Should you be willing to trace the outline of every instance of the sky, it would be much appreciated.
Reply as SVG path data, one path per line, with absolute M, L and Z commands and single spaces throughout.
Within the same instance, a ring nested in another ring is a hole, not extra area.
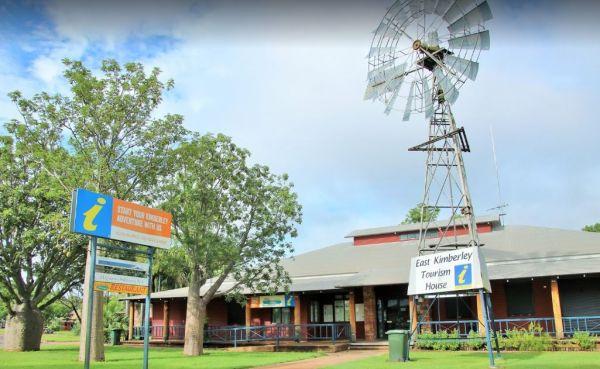
M 249 0 L 243 1 L 22 1 L 2 1 L 0 11 L 0 123 L 17 117 L 16 110 L 5 94 L 18 88 L 27 96 L 43 91 L 69 94 L 62 73 L 61 58 L 82 60 L 95 70 L 104 58 L 114 58 L 121 62 L 136 61 L 162 69 L 164 79 L 174 78 L 175 88 L 166 95 L 157 115 L 168 113 L 184 114 L 186 128 L 202 133 L 225 133 L 252 152 L 252 161 L 270 166 L 275 173 L 288 173 L 300 198 L 304 215 L 295 244 L 297 253 L 344 241 L 344 236 L 354 229 L 397 224 L 422 198 L 425 156 L 406 149 L 425 140 L 427 125 L 421 114 L 404 123 L 400 113 L 384 115 L 382 103 L 363 101 L 367 69 L 366 57 L 375 30 L 391 1 L 306 1 Z M 458 124 L 466 128 L 472 152 L 464 155 L 476 214 L 485 214 L 501 203 L 508 203 L 504 223 L 575 229 L 600 221 L 599 117 L 596 105 L 600 99 L 600 31 L 595 23 L 600 10 L 600 1 L 489 1 L 495 18 L 487 24 L 491 34 L 491 49 L 481 55 L 478 79 L 465 85 L 453 109 Z M 499 197 L 490 130 L 494 132 L 501 198 Z

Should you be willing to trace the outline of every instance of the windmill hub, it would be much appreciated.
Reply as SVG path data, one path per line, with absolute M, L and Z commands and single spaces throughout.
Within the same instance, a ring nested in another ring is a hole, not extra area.
M 422 44 L 421 40 L 418 39 L 414 41 L 412 46 L 413 50 L 420 50 L 420 49 L 422 45 Z

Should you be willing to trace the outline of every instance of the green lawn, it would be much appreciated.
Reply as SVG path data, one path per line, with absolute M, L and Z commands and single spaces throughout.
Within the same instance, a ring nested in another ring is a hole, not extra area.
M 72 331 L 58 331 L 51 334 L 43 334 L 42 337 L 42 343 L 59 342 L 79 342 L 79 335 L 75 335 Z
M 285 353 L 263 352 L 230 352 L 222 350 L 208 350 L 206 355 L 192 358 L 183 356 L 181 348 L 150 348 L 150 368 L 155 369 L 183 369 L 187 368 L 204 369 L 234 369 L 251 368 L 257 366 L 304 359 L 315 357 L 321 355 L 317 353 L 301 353 L 295 352 Z M 77 361 L 78 351 L 78 346 L 54 345 L 56 346 L 45 346 L 40 352 L 10 352 L 0 351 L 0 369 L 44 369 L 49 368 L 72 369 L 81 369 L 83 364 Z M 128 369 L 141 367 L 142 359 L 142 349 L 119 346 L 117 347 L 106 347 L 106 363 L 93 363 L 92 368 L 123 369 Z
M 487 368 L 489 364 L 487 353 L 471 352 L 452 352 L 416 351 L 411 353 L 411 361 L 406 363 L 393 363 L 387 361 L 387 355 L 376 356 L 350 363 L 326 367 L 333 369 L 388 369 L 392 368 L 399 369 L 419 369 L 423 368 L 432 369 L 478 369 Z M 512 352 L 503 354 L 503 358 L 496 362 L 497 368 L 518 369 L 568 369 L 572 368 L 583 369 L 600 369 L 600 352 Z

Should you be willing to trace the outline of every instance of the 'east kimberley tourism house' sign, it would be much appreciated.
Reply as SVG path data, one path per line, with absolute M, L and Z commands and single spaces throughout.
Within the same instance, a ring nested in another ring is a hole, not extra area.
M 104 238 L 123 241 L 152 247 L 167 248 L 171 247 L 171 214 L 152 208 L 147 207 L 83 189 L 78 189 L 73 192 L 71 223 L 71 230 L 77 233 Z
M 411 258 L 411 263 L 409 284 L 407 295 L 426 295 L 457 291 L 486 289 L 485 290 L 491 293 L 491 288 L 484 259 L 479 247 L 468 247 L 455 250 L 435 253 L 427 255 Z

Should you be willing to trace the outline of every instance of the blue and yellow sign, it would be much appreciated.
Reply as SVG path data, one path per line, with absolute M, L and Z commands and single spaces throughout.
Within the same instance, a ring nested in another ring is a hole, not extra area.
M 455 284 L 456 287 L 466 287 L 472 285 L 472 269 L 471 264 L 460 264 L 454 266 Z
M 77 233 L 104 238 L 124 241 L 147 246 L 163 248 L 169 248 L 171 244 L 171 214 L 160 210 L 147 207 L 83 189 L 78 189 L 73 192 L 71 212 L 71 231 Z

